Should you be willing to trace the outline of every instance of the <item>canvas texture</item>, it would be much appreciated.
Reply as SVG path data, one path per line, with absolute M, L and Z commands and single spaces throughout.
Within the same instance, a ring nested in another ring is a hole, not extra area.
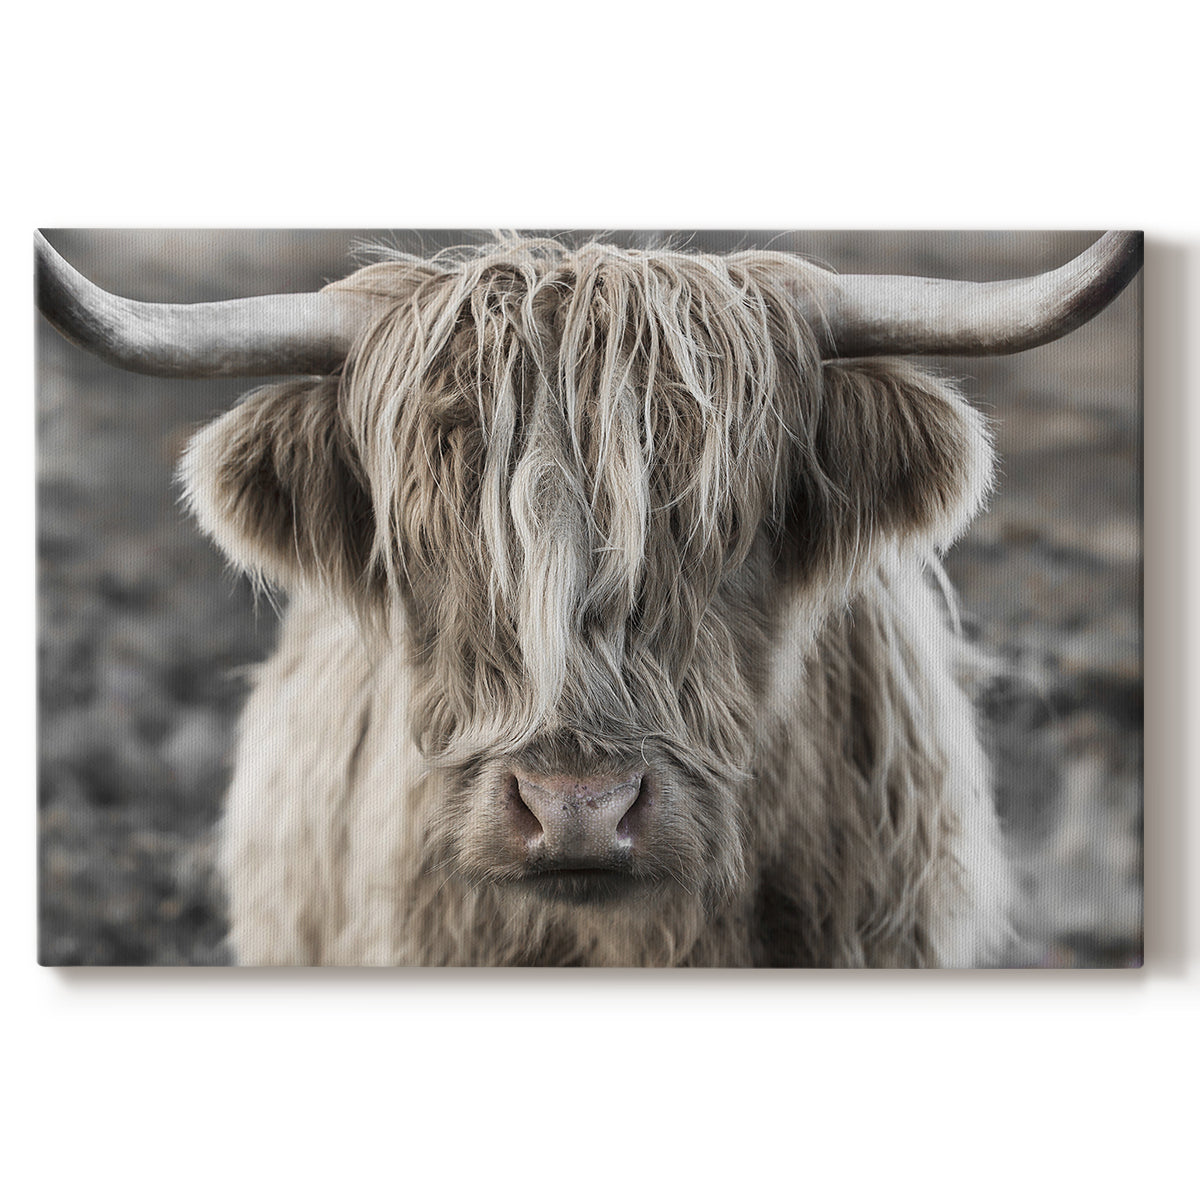
M 262 378 L 158 378 L 102 361 L 38 318 L 39 962 L 51 966 L 1113 967 L 1142 963 L 1141 276 L 1082 326 L 1040 347 L 1002 355 L 833 354 L 837 305 L 813 301 L 825 273 L 988 281 L 1040 276 L 1089 250 L 1093 233 L 657 231 L 486 234 L 475 231 L 51 231 L 49 244 L 98 288 L 143 302 L 197 304 L 266 295 L 320 296 L 341 323 L 314 356 Z

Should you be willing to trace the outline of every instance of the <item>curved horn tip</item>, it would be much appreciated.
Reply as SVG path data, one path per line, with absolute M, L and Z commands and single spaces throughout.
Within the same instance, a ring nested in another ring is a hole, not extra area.
M 1144 251 L 1145 235 L 1144 231 L 1115 231 L 1111 234 L 1120 247 L 1120 251 L 1128 260 L 1130 264 L 1130 275 L 1135 274 L 1144 264 Z
M 978 356 L 1009 354 L 1033 348 L 1068 334 L 1097 315 L 1126 287 L 1142 266 L 1143 234 L 1137 231 L 1109 231 L 1063 266 L 1030 278 L 985 282 L 917 278 L 912 276 L 853 275 L 829 277 L 827 298 L 830 357 L 885 354 L 961 355 Z
M 35 287 L 38 309 L 66 338 L 115 366 L 147 374 L 180 378 L 241 377 L 294 374 L 330 374 L 341 367 L 368 307 L 355 296 L 320 293 L 256 296 L 243 299 L 189 304 L 167 304 L 129 300 L 101 289 L 75 270 L 38 230 L 35 234 Z

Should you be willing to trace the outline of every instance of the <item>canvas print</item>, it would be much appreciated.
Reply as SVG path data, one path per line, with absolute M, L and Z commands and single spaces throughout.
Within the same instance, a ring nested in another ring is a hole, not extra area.
M 1141 965 L 1140 234 L 1027 232 L 47 230 L 37 235 L 40 962 L 50 965 L 789 967 L 1119 967 Z

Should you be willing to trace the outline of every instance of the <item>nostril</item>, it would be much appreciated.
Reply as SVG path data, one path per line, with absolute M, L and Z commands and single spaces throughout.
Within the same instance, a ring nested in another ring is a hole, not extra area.
M 509 776 L 505 789 L 505 802 L 514 831 L 527 843 L 533 843 L 544 835 L 543 826 L 534 813 L 523 800 L 519 782 L 515 776 Z
M 520 837 L 526 852 L 547 863 L 568 863 L 578 867 L 610 867 L 628 857 L 644 834 L 644 813 L 650 803 L 650 788 L 641 772 L 622 776 L 615 773 L 598 774 L 518 775 L 508 777 L 505 786 L 507 827 Z
M 616 828 L 617 842 L 620 847 L 629 847 L 638 839 L 642 830 L 643 820 L 650 803 L 650 787 L 648 777 L 644 775 L 641 779 L 634 801 L 621 817 Z

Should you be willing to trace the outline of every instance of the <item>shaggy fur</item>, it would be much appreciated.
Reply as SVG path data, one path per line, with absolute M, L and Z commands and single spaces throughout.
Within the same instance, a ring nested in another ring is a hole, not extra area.
M 792 300 L 807 268 L 791 256 L 754 252 L 723 257 L 517 239 L 433 261 L 397 256 L 342 281 L 377 304 L 340 377 L 262 388 L 193 439 L 182 466 L 192 510 L 237 565 L 293 595 L 279 649 L 261 671 L 245 714 L 223 837 L 234 947 L 240 963 L 918 966 L 986 962 L 1006 937 L 1007 875 L 970 705 L 955 677 L 958 650 L 922 570 L 973 514 L 991 481 L 991 452 L 982 422 L 947 384 L 903 362 L 822 363 Z M 651 818 L 632 867 L 638 886 L 630 899 L 597 906 L 550 900 L 520 887 L 521 863 L 506 841 L 501 794 L 512 770 L 585 775 L 604 769 L 644 771 L 655 787 Z

